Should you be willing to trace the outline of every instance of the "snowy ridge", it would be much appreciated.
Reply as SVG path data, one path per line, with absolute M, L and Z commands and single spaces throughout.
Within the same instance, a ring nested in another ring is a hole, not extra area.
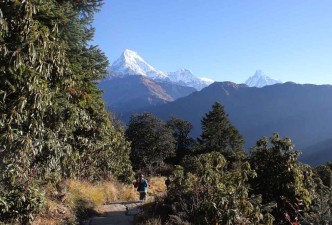
M 163 79 L 167 78 L 167 74 L 163 72 L 156 69 L 149 64 L 135 52 L 127 49 L 124 52 L 112 65 L 110 69 L 113 73 L 116 73 L 122 75 L 140 75 L 145 76 L 152 79 Z
M 249 79 L 244 83 L 246 84 L 250 87 L 256 87 L 260 88 L 269 85 L 274 85 L 272 84 L 282 83 L 282 81 L 271 78 L 264 74 L 261 70 L 257 70 L 253 76 L 249 77 Z
M 116 77 L 121 76 L 136 75 L 140 75 L 145 76 L 150 79 L 159 81 L 168 82 L 174 83 L 182 86 L 186 86 L 195 88 L 196 90 L 200 90 L 214 82 L 213 80 L 205 78 L 199 78 L 192 74 L 190 70 L 184 69 L 180 69 L 175 72 L 164 72 L 154 68 L 154 67 L 149 64 L 141 57 L 135 52 L 127 49 L 112 65 L 110 69 L 110 76 L 114 76 Z
M 177 83 L 184 86 L 193 87 L 197 89 L 198 90 L 200 90 L 205 87 L 214 82 L 215 81 L 213 81 L 209 79 L 205 79 L 199 78 L 194 75 L 193 75 L 191 71 L 187 69 L 179 68 L 176 72 L 172 72 L 168 73 L 168 76 L 171 81 L 175 83 Z

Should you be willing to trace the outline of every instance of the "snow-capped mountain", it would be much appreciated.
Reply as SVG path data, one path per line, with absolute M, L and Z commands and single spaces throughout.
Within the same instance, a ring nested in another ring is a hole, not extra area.
M 127 49 L 123 53 L 112 65 L 110 69 L 111 72 L 113 76 L 139 75 L 145 76 L 154 80 L 156 79 L 160 80 L 167 79 L 167 74 L 163 72 L 156 69 L 149 64 L 141 57 L 135 52 Z
M 249 77 L 249 79 L 244 83 L 246 84 L 250 87 L 263 87 L 269 85 L 277 84 L 278 83 L 282 83 L 282 81 L 271 78 L 264 74 L 261 70 L 257 70 L 253 76 Z
M 205 87 L 209 85 L 214 82 L 213 80 L 206 78 L 199 78 L 194 75 L 193 75 L 191 71 L 187 69 L 179 68 L 176 72 L 172 72 L 168 73 L 168 75 L 169 79 L 173 82 L 184 86 L 193 87 L 198 90 L 200 90 Z
M 180 69 L 175 72 L 164 72 L 154 68 L 154 67 L 149 64 L 141 57 L 135 52 L 127 49 L 120 57 L 120 58 L 115 61 L 110 68 L 110 76 L 115 77 L 121 77 L 131 75 L 141 75 L 153 80 L 158 81 L 174 83 L 179 85 L 196 88 L 196 90 L 200 90 L 214 82 L 213 80 L 205 78 L 199 78 L 192 74 L 189 70 L 185 69 Z

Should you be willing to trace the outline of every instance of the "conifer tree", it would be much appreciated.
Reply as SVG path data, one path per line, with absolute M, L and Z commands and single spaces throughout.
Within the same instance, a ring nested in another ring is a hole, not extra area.
M 220 103 L 216 102 L 212 107 L 212 110 L 206 114 L 203 118 L 201 122 L 202 126 L 202 132 L 201 136 L 198 141 L 199 141 L 201 151 L 206 152 L 210 152 L 215 151 L 219 152 L 224 153 L 225 157 L 229 159 L 229 155 L 233 152 L 242 150 L 243 146 L 243 138 L 234 126 L 230 122 L 228 119 L 228 115 L 225 113 L 224 108 Z

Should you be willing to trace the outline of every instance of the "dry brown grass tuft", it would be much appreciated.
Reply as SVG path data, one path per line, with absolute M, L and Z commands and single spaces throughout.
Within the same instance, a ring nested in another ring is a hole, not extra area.
M 166 191 L 165 179 L 167 179 L 164 177 L 152 177 L 151 179 L 147 179 L 149 180 L 150 188 L 148 190 L 148 194 L 151 195 L 155 196 L 159 196 L 163 195 Z

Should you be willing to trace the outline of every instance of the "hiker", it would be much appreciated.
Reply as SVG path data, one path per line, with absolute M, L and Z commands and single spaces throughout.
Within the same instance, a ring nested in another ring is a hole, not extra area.
M 145 179 L 143 174 L 140 174 L 137 179 L 135 184 L 134 187 L 137 187 L 137 191 L 140 193 L 140 197 L 139 199 L 143 201 L 146 200 L 148 187 L 148 181 Z
M 166 188 L 168 189 L 171 182 L 170 180 L 170 176 L 167 176 L 167 179 L 165 181 Z

